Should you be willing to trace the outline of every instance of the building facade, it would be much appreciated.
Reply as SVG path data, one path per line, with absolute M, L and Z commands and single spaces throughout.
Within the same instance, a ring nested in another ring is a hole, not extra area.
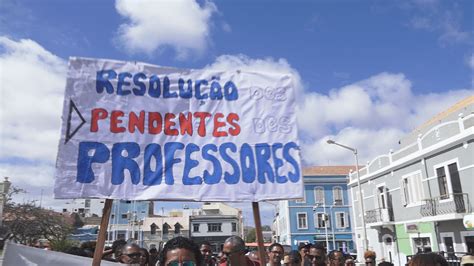
M 148 249 L 154 246 L 157 248 L 162 247 L 164 243 L 173 238 L 178 236 L 189 237 L 189 216 L 184 214 L 182 212 L 178 213 L 174 213 L 173 216 L 162 216 L 148 217 L 144 219 L 143 228 L 141 232 L 143 241 L 142 246 Z
M 469 231 L 463 227 L 463 217 L 472 212 L 472 201 L 474 197 L 474 95 L 458 103 L 435 117 L 401 140 L 399 149 L 377 157 L 360 170 L 360 181 L 362 193 L 364 212 L 362 212 L 356 172 L 351 174 L 349 184 L 352 196 L 358 246 L 362 248 L 363 228 L 363 217 L 367 228 L 368 248 L 375 251 L 378 259 L 384 259 L 399 265 L 406 263 L 406 258 L 421 251 L 470 252 L 474 251 L 474 231 Z M 359 247 L 358 254 L 362 254 L 363 250 Z
M 235 235 L 242 237 L 243 231 L 242 211 L 241 210 L 222 203 L 204 203 L 201 210 L 194 210 L 190 218 L 190 238 L 198 244 L 204 241 L 210 242 L 212 247 L 213 252 L 217 253 L 222 250 L 223 242 L 229 237 Z
M 351 203 L 347 191 L 347 177 L 350 171 L 356 168 L 353 166 L 322 166 L 303 169 L 304 187 L 304 198 L 300 200 L 296 200 L 280 201 L 277 214 L 275 218 L 273 226 L 276 236 L 276 241 L 296 249 L 300 243 L 312 243 L 317 242 L 325 246 L 330 250 L 338 249 L 349 253 L 354 247 L 351 217 Z
M 73 199 L 71 200 L 67 200 L 62 207 L 61 212 L 66 213 L 75 213 L 79 214 L 83 218 L 95 216 L 102 216 L 103 206 L 104 208 L 105 199 Z
M 150 201 L 142 201 L 120 200 L 114 200 L 112 206 L 111 215 L 109 220 L 108 237 L 106 241 L 106 245 L 111 245 L 113 241 L 120 239 L 124 239 L 126 240 L 133 239 L 141 246 L 143 246 L 143 226 L 145 218 L 153 214 L 149 212 L 153 209 L 153 203 Z

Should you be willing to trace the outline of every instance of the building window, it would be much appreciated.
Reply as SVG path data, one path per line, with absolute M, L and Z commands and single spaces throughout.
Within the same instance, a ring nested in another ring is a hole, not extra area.
M 126 214 L 122 214 L 121 217 L 123 219 L 127 219 L 128 218 L 128 214 L 124 213 Z
M 300 229 L 306 229 L 308 228 L 307 223 L 307 213 L 297 213 L 297 228 Z
M 422 178 L 421 171 L 417 171 L 417 172 L 406 175 L 402 177 L 401 185 L 402 199 L 405 206 L 410 204 L 414 204 L 422 201 L 424 197 L 423 192 Z
M 440 195 L 441 199 L 445 199 L 449 198 L 449 191 L 447 178 L 445 170 L 445 168 L 443 167 L 436 169 L 438 183 L 439 187 Z
M 174 233 L 176 234 L 180 234 L 181 230 L 180 232 L 182 226 L 178 223 L 177 222 L 174 226 Z
M 150 226 L 150 234 L 155 235 L 156 233 L 157 225 L 154 223 L 153 222 Z
M 200 224 L 193 224 L 193 232 L 199 232 L 199 230 Z
M 301 199 L 296 200 L 295 202 L 298 203 L 305 203 L 306 201 L 306 192 L 307 191 L 303 190 L 303 198 Z
M 442 199 L 450 199 L 452 194 L 457 194 L 462 193 L 462 189 L 460 179 L 457 163 L 453 162 L 448 164 L 441 167 L 436 168 L 436 173 L 438 182 L 440 197 Z
M 219 223 L 208 223 L 208 232 L 219 232 L 223 231 L 221 229 L 221 225 L 223 224 Z
M 232 225 L 232 232 L 236 232 L 237 230 L 237 223 L 233 222 Z
M 325 197 L 324 188 L 322 187 L 315 187 L 314 191 L 315 197 L 315 203 L 319 204 L 323 204 L 325 202 L 324 197 Z
M 376 205 L 378 208 L 385 209 L 387 208 L 387 190 L 384 186 L 380 186 L 376 188 L 375 195 Z
M 336 228 L 347 228 L 348 226 L 347 216 L 345 212 L 336 212 Z
M 333 193 L 334 205 L 343 205 L 343 192 L 341 187 L 333 187 Z
M 162 230 L 164 235 L 166 235 L 170 232 L 169 231 L 170 226 L 166 223 L 164 223 L 163 226 Z
M 131 204 L 131 200 L 126 200 L 125 203 L 127 204 Z
M 329 220 L 329 216 L 327 214 L 323 213 L 316 213 L 315 216 L 315 227 L 318 228 L 325 228 L 326 224 L 327 224 L 328 229 L 330 227 L 330 223 L 328 222 Z

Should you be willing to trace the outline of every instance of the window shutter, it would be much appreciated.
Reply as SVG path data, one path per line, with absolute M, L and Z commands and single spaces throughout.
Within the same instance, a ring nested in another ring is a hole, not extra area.
M 405 186 L 404 181 L 402 178 L 400 181 L 400 193 L 402 205 L 405 206 L 407 205 L 405 191 Z
M 348 215 L 347 213 L 343 213 L 344 217 L 343 215 L 344 221 L 344 228 L 348 228 L 349 226 L 348 221 L 349 223 L 348 219 Z
M 327 228 L 329 228 L 331 227 L 331 216 L 327 214 L 326 217 L 327 215 L 327 222 L 326 220 Z
M 379 207 L 379 192 L 378 188 L 375 188 L 374 191 L 374 202 L 375 206 L 374 204 L 375 208 L 373 209 L 378 209 Z

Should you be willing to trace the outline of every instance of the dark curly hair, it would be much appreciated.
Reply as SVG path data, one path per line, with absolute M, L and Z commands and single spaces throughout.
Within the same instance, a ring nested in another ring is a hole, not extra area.
M 203 258 L 198 245 L 188 238 L 179 236 L 170 240 L 164 245 L 163 249 L 160 254 L 159 257 L 160 266 L 165 266 L 166 256 L 167 252 L 176 249 L 186 249 L 194 254 L 194 256 L 196 260 L 196 264 L 201 266 L 203 262 Z
M 268 252 L 271 252 L 273 248 L 273 247 L 277 246 L 280 247 L 284 252 L 284 247 L 280 244 L 276 242 L 274 243 L 272 243 L 268 248 Z

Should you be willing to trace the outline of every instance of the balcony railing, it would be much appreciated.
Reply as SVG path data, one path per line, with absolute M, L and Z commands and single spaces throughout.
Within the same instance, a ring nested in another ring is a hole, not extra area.
M 377 208 L 379 209 L 375 209 L 367 211 L 366 212 L 365 220 L 367 224 L 376 223 L 385 223 L 392 222 L 394 221 L 393 217 L 393 213 L 391 208 Z
M 468 194 L 466 193 L 456 193 L 454 194 L 444 195 L 424 200 L 425 203 L 421 206 L 420 212 L 422 216 L 434 216 L 446 214 L 461 213 L 469 213 L 471 210 Z

